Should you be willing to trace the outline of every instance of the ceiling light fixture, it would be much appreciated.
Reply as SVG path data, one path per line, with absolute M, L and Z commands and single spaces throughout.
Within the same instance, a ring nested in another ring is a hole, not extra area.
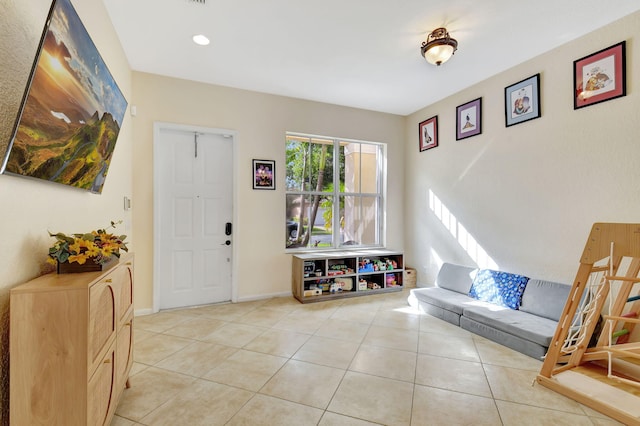
M 201 34 L 199 34 L 193 36 L 193 41 L 197 44 L 203 46 L 210 44 L 210 40 L 205 36 Z
M 429 34 L 426 41 L 422 42 L 421 51 L 422 56 L 430 63 L 438 66 L 450 59 L 450 58 L 457 49 L 458 44 L 456 40 L 451 37 L 445 28 L 437 28 Z

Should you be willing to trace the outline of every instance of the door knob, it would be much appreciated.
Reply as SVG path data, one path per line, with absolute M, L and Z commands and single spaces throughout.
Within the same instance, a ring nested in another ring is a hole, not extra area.
M 220 245 L 231 245 L 231 241 L 230 240 L 226 240 L 223 244 Z

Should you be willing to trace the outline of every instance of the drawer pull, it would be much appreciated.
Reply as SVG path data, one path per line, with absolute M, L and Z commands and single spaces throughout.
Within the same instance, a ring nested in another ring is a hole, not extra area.
M 108 283 L 112 283 L 113 281 L 113 280 L 109 278 L 110 279 L 106 279 L 105 282 Z
M 105 364 L 107 364 L 111 363 L 111 359 L 106 359 L 102 362 Z
M 126 262 L 125 265 L 127 266 L 131 266 L 132 264 L 132 262 Z
M 123 325 L 127 326 L 131 326 L 132 325 L 132 321 L 129 321 Z

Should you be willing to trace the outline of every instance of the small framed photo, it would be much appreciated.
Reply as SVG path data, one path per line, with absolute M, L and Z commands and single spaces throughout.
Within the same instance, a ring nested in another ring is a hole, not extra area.
M 626 42 L 623 41 L 614 45 L 574 61 L 573 65 L 574 95 L 574 109 L 581 108 L 627 95 L 626 94 L 626 57 L 625 50 Z
M 541 117 L 540 100 L 540 92 L 539 88 L 540 82 L 540 75 L 539 73 L 505 88 L 505 109 L 506 127 L 514 125 L 537 118 Z
M 421 152 L 438 146 L 438 131 L 437 116 L 435 116 L 430 118 L 419 123 L 419 151 Z
M 269 160 L 259 160 L 253 159 L 253 189 L 258 189 L 275 190 L 275 161 Z
M 482 98 L 479 98 L 461 105 L 456 108 L 456 140 L 460 140 L 480 134 L 482 133 L 481 124 L 482 124 L 481 117 Z

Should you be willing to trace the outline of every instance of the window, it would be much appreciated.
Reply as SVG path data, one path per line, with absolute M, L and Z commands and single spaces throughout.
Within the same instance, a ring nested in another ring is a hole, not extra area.
M 383 197 L 384 179 L 384 144 L 288 133 L 286 137 L 286 249 L 322 248 L 327 249 L 351 246 L 365 247 L 382 246 L 384 201 Z

